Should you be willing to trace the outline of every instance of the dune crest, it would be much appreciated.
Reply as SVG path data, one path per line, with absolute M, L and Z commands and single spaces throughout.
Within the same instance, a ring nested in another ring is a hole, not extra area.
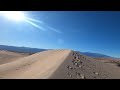
M 120 72 L 119 67 L 114 66 L 110 64 L 102 62 L 99 60 L 94 59 L 90 57 L 85 56 L 79 53 L 72 50 L 63 49 L 59 50 L 50 50 L 41 52 L 15 60 L 15 61 L 3 64 L 0 65 L 0 78 L 3 79 L 24 79 L 99 79 L 116 78 L 120 78 Z

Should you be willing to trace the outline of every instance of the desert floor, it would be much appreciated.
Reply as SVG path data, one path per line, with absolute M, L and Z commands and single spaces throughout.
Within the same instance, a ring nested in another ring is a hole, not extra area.
M 30 55 L 22 53 L 18 53 L 6 51 L 0 51 L 0 79 L 120 79 L 120 72 L 119 61 L 115 62 L 112 62 L 112 60 L 103 59 L 103 60 L 98 58 L 98 59 L 93 58 L 83 55 L 72 50 L 62 49 L 58 50 L 50 50 L 37 53 Z

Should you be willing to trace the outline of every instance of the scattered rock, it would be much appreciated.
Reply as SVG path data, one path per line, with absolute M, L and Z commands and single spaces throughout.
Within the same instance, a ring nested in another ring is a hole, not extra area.
M 72 75 L 69 76 L 72 78 Z
M 74 69 L 72 67 L 69 66 L 66 68 L 70 69 Z
M 80 68 L 82 68 L 82 66 L 80 65 L 77 66 Z
M 72 62 L 74 63 L 75 61 L 73 58 Z
M 80 75 L 80 73 L 76 72 L 76 75 Z
M 72 76 L 68 71 L 68 76 L 72 78 Z
M 78 59 L 78 63 L 79 62 L 82 60 Z
M 94 74 L 99 75 L 99 73 L 95 72 L 93 72 Z
M 76 56 L 74 56 L 74 59 L 76 59 Z
M 81 79 L 81 77 L 77 75 L 77 78 L 80 79 Z
M 77 72 L 76 73 L 77 78 L 81 79 L 85 79 L 85 76 Z
M 69 66 L 66 67 L 69 69 Z
M 75 63 L 76 66 L 79 64 Z
M 100 74 L 96 72 L 95 74 L 98 75 Z
M 80 77 L 81 75 L 81 79 L 85 79 L 85 76 L 81 74 Z

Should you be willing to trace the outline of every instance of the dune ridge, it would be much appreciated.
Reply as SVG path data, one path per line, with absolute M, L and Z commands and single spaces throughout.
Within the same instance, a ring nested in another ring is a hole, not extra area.
M 105 63 L 90 57 L 84 55 L 79 53 L 72 50 L 64 49 L 60 49 L 56 50 L 52 50 L 44 51 L 28 56 L 20 58 L 14 61 L 8 63 L 0 64 L 0 78 L 3 79 L 103 79 L 120 78 L 120 72 L 119 67 L 114 66 L 108 63 Z

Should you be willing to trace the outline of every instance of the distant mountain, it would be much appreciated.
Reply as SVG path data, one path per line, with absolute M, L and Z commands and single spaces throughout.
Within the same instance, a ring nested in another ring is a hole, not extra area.
M 98 53 L 85 52 L 80 52 L 80 53 L 85 55 L 88 56 L 96 58 L 115 58 L 107 55 L 106 55 Z
M 4 45 L 0 45 L 0 50 L 4 50 L 16 52 L 27 53 L 35 53 L 43 51 L 49 50 L 51 49 L 40 49 L 36 48 L 22 47 L 10 46 Z M 99 58 L 113 58 L 113 57 L 102 54 L 97 53 L 85 52 L 84 52 L 76 51 L 79 52 L 82 54 L 86 55 L 87 56 Z
M 47 50 L 48 49 L 40 49 L 36 48 L 22 47 L 10 46 L 4 45 L 0 45 L 0 50 L 4 50 L 16 52 L 27 53 L 35 53 Z

